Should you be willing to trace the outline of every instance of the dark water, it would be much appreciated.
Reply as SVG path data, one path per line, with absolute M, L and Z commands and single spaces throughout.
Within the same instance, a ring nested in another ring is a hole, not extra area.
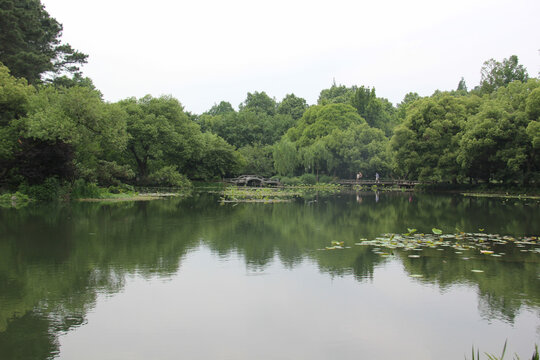
M 427 233 L 435 226 L 447 233 L 461 231 L 518 236 L 540 236 L 540 207 L 539 202 L 393 193 L 367 193 L 305 199 L 289 203 L 263 204 L 219 204 L 215 194 L 197 194 L 189 198 L 114 204 L 81 203 L 0 211 L 0 359 L 10 359 L 460 359 L 470 356 L 471 346 L 498 355 L 508 339 L 507 354 L 530 358 L 535 343 L 540 344 L 540 254 L 536 245 L 502 245 L 505 257 L 484 256 L 471 250 L 466 261 L 452 249 L 425 249 L 420 258 L 411 258 L 398 248 L 385 257 L 375 253 L 371 247 L 354 245 L 363 238 L 372 239 L 385 233 L 401 233 L 412 227 Z M 321 252 L 334 241 L 343 241 L 348 249 Z

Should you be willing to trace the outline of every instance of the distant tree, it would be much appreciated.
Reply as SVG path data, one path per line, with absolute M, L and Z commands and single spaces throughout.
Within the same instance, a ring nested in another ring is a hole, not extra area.
M 286 115 L 290 115 L 295 121 L 301 118 L 304 112 L 307 110 L 308 106 L 306 100 L 302 98 L 298 97 L 293 94 L 287 94 L 280 104 L 278 105 L 277 110 L 278 114 Z
M 514 81 L 526 82 L 528 79 L 528 75 L 527 71 L 523 65 L 519 64 L 517 55 L 513 55 L 501 62 L 491 59 L 485 62 L 482 67 L 481 72 L 480 88 L 483 93 L 491 93 L 499 88 L 504 86 Z
M 357 88 L 355 86 L 348 88 L 344 85 L 336 85 L 335 81 L 329 89 L 323 89 L 320 93 L 317 104 L 320 105 L 326 105 L 330 104 L 339 103 L 350 104 L 353 97 Z
M 410 106 L 413 103 L 417 100 L 421 98 L 418 93 L 414 92 L 410 92 L 405 95 L 403 100 L 397 106 L 397 119 L 398 117 L 399 121 L 403 121 L 406 118 L 407 110 Z
M 79 73 L 79 65 L 86 63 L 87 55 L 75 50 L 68 44 L 61 43 L 62 25 L 49 15 L 39 0 L 1 0 L 0 5 L 0 61 L 10 69 L 13 76 L 26 78 L 32 84 L 39 83 L 42 79 L 43 74 L 48 72 L 54 75 L 58 75 L 64 72 Z
M 540 88 L 535 88 L 529 95 L 527 98 L 526 103 L 526 112 L 530 120 L 540 121 Z
M 356 108 L 358 112 L 363 118 L 367 120 L 366 117 L 368 113 L 368 108 L 370 104 L 376 99 L 375 88 L 372 89 L 362 86 L 356 90 L 353 97 L 351 101 L 351 105 Z
M 421 98 L 418 93 L 414 92 L 408 92 L 404 97 L 404 98 L 401 103 L 398 104 L 398 108 L 404 106 L 408 105 L 417 100 Z
M 291 115 L 276 112 L 276 102 L 263 92 L 261 93 L 248 94 L 246 101 L 240 105 L 240 110 L 236 113 L 229 104 L 222 101 L 218 107 L 214 107 L 208 112 L 203 114 L 199 117 L 198 122 L 204 132 L 209 131 L 223 138 L 230 144 L 239 149 L 248 145 L 270 145 L 277 141 L 290 127 L 294 125 L 295 121 Z
M 75 73 L 71 78 L 65 75 L 59 76 L 52 79 L 50 83 L 54 86 L 59 88 L 63 87 L 64 88 L 68 88 L 76 86 L 87 87 L 95 91 L 99 92 L 91 79 L 87 77 L 83 77 L 80 73 Z
M 365 123 L 365 121 L 351 105 L 338 103 L 337 104 L 321 105 L 312 106 L 304 113 L 303 117 L 299 120 L 295 126 L 288 130 L 287 137 L 292 141 L 296 143 L 298 148 L 308 146 L 315 142 L 319 138 L 326 136 L 332 132 L 335 128 L 345 129 L 355 123 Z
M 277 105 L 275 100 L 271 98 L 263 91 L 259 92 L 250 93 L 248 92 L 246 100 L 240 104 L 239 109 L 242 110 L 251 110 L 257 113 L 261 113 L 273 116 L 276 112 Z
M 464 125 L 463 135 L 459 142 L 458 162 L 469 177 L 486 181 L 495 180 L 511 183 L 515 182 L 526 183 L 533 179 L 538 179 L 540 168 L 540 157 L 537 152 L 538 130 L 534 108 L 540 94 L 540 82 L 534 78 L 525 83 L 513 82 L 495 91 L 490 98 L 485 100 L 481 105 L 478 113 L 470 117 Z
M 222 138 L 212 133 L 204 133 L 200 135 L 200 147 L 193 154 L 188 161 L 189 165 L 185 167 L 185 171 L 188 176 L 193 179 L 206 180 L 238 175 L 244 165 L 244 160 L 239 152 L 237 152 L 233 146 L 229 144 Z
M 276 172 L 280 175 L 285 176 L 292 176 L 299 164 L 299 156 L 295 145 L 287 136 L 283 136 L 281 140 L 273 145 L 273 150 L 274 168 Z
M 407 116 L 403 123 L 396 127 L 391 143 L 395 161 L 395 173 L 406 178 L 437 181 L 457 181 L 460 171 L 456 158 L 460 146 L 458 146 L 462 128 L 468 116 L 465 98 L 444 94 L 433 97 L 420 99 L 411 104 L 407 111 Z
M 344 130 L 336 129 L 325 139 L 325 144 L 331 155 L 332 163 L 332 169 L 337 175 L 349 178 L 359 171 L 366 177 L 374 178 L 377 171 L 382 176 L 388 176 L 391 172 L 391 155 L 389 149 L 389 141 L 382 130 L 373 128 L 366 124 L 356 124 Z
M 288 130 L 286 134 L 274 147 L 273 157 L 276 171 L 281 175 L 290 175 L 303 171 L 317 174 L 322 173 L 344 176 L 348 176 L 357 159 L 353 159 L 355 155 L 359 155 L 362 150 L 354 150 L 365 146 L 371 148 L 373 153 L 378 152 L 378 147 L 371 143 L 371 136 L 361 136 L 357 133 L 366 133 L 372 130 L 383 138 L 387 142 L 383 132 L 376 129 L 372 129 L 351 105 L 339 103 L 324 105 L 317 105 L 309 108 L 295 126 Z M 351 133 L 351 129 L 359 130 Z M 349 150 L 344 149 L 348 146 Z
M 222 115 L 228 113 L 235 112 L 234 108 L 232 106 L 229 102 L 222 101 L 218 104 L 214 104 L 211 109 L 204 113 L 206 114 L 214 116 L 218 115 Z
M 465 93 L 467 92 L 467 88 L 466 83 L 463 77 L 461 77 L 461 79 L 458 84 L 457 91 L 464 91 Z
M 397 115 L 396 110 L 390 102 L 385 99 L 377 98 L 374 87 L 372 89 L 361 86 L 355 90 L 353 97 L 351 99 L 351 105 L 356 108 L 360 116 L 362 116 L 370 126 L 383 130 L 387 136 L 391 135 L 393 129 L 397 123 Z
M 245 164 L 242 170 L 242 173 L 247 174 L 255 174 L 268 177 L 274 174 L 273 155 L 273 149 L 272 145 L 265 145 L 256 144 L 252 145 L 248 145 L 238 150 L 245 160 Z
M 136 171 L 138 183 L 144 183 L 148 182 L 152 174 L 166 166 L 176 166 L 181 172 L 185 172 L 191 163 L 190 161 L 201 148 L 200 128 L 184 113 L 183 108 L 179 101 L 169 96 L 163 96 L 157 99 L 148 95 L 138 100 L 134 98 L 121 101 L 120 104 L 127 113 L 127 130 L 129 137 L 125 157 L 128 162 Z

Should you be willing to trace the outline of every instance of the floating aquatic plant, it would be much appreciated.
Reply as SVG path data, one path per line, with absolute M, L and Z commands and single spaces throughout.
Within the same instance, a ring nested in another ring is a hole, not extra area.
M 502 236 L 497 234 L 473 233 L 442 234 L 442 230 L 435 228 L 432 229 L 433 234 L 415 234 L 416 229 L 407 229 L 410 231 L 405 234 L 385 234 L 372 240 L 362 239 L 354 245 L 361 246 L 372 246 L 376 248 L 399 249 L 406 251 L 421 251 L 427 248 L 431 248 L 443 251 L 447 248 L 454 249 L 455 254 L 480 254 L 495 257 L 503 257 L 507 253 L 498 251 L 497 245 L 513 244 L 523 252 L 540 253 L 540 243 L 537 237 L 527 237 L 517 238 L 510 236 Z M 468 256 L 462 259 L 469 259 Z M 417 256 L 410 256 L 409 257 L 414 258 Z
M 410 236 L 416 232 L 418 230 L 413 228 L 408 228 L 407 230 L 409 231 L 403 235 L 407 236 Z

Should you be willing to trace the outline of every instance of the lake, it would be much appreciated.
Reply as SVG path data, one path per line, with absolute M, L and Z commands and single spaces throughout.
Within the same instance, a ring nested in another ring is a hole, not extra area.
M 195 192 L 189 197 L 141 202 L 35 205 L 21 209 L 0 209 L 0 359 L 258 359 L 457 359 L 470 358 L 471 348 L 499 355 L 506 340 L 508 359 L 516 353 L 523 359 L 529 358 L 540 339 L 540 241 L 532 237 L 540 235 L 540 205 L 538 201 L 408 193 L 366 192 L 323 196 L 318 194 L 284 203 L 220 203 L 218 194 Z M 433 235 L 433 228 L 442 230 L 442 235 Z

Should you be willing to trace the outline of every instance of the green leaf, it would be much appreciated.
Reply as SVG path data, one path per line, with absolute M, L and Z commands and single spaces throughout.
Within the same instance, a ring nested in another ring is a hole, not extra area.
M 436 235 L 440 235 L 442 234 L 442 230 L 441 229 L 433 228 L 432 227 L 432 232 Z

